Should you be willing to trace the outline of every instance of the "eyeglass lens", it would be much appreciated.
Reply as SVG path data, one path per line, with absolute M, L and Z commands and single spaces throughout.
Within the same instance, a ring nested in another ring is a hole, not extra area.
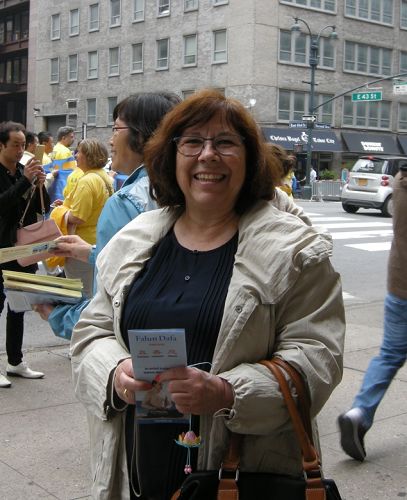
M 176 139 L 177 148 L 180 153 L 186 156 L 195 156 L 201 153 L 206 142 L 209 141 L 212 143 L 213 147 L 219 154 L 227 156 L 235 154 L 238 149 L 242 144 L 242 137 L 232 134 L 230 135 L 222 135 L 212 138 L 204 138 L 196 136 L 183 136 Z

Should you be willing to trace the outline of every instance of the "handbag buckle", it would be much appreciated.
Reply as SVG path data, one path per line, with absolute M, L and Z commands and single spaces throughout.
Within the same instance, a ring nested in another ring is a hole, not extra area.
M 234 470 L 223 469 L 223 464 L 221 464 L 218 475 L 219 481 L 221 480 L 224 475 L 225 472 L 227 476 L 228 475 L 235 475 L 234 480 L 237 482 L 239 479 L 240 472 L 239 468 L 233 469 Z

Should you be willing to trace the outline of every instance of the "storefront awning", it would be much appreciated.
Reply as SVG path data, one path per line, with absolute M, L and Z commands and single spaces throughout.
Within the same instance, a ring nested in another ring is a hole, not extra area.
M 397 136 L 399 144 L 403 153 L 403 154 L 407 154 L 407 135 L 400 135 L 398 136 Z
M 305 152 L 308 141 L 309 132 L 308 129 L 275 128 L 263 127 L 262 130 L 265 139 L 269 142 L 277 144 L 283 147 L 287 150 L 293 150 L 296 145 L 303 145 Z M 333 131 L 322 131 L 313 129 L 312 134 L 312 151 L 324 151 L 339 152 L 343 150 L 341 142 Z
M 382 134 L 358 133 L 342 132 L 342 136 L 349 152 L 362 153 L 390 154 L 395 155 L 400 155 L 401 153 L 400 149 L 396 141 L 396 136 L 393 136 Z

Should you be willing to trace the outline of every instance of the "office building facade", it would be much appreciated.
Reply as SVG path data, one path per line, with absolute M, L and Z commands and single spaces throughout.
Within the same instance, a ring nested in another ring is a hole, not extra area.
M 60 125 L 72 125 L 79 131 L 105 140 L 109 137 L 114 106 L 124 97 L 138 91 L 171 90 L 184 97 L 197 89 L 210 86 L 238 99 L 249 109 L 269 140 L 300 152 L 306 150 L 309 130 L 303 117 L 309 114 L 310 84 L 310 34 L 318 38 L 318 62 L 314 100 L 315 127 L 312 132 L 313 160 L 318 169 L 338 167 L 362 153 L 405 153 L 402 144 L 407 128 L 407 84 L 407 10 L 407 0 L 73 0 L 69 2 L 37 0 L 31 3 L 30 24 L 30 52 L 36 56 L 30 59 L 27 122 L 30 128 L 55 130 Z M 396 82 L 392 78 L 367 87 L 363 84 L 403 73 L 405 77 Z M 296 17 L 308 22 L 310 33 L 302 21 L 297 21 L 302 30 L 299 35 L 291 30 Z M 329 36 L 333 29 L 327 26 L 334 26 L 339 38 L 334 42 Z M 368 94 L 377 92 L 377 100 L 370 100 Z M 355 90 L 335 99 L 350 88 Z M 351 94 L 362 93 L 356 101 Z

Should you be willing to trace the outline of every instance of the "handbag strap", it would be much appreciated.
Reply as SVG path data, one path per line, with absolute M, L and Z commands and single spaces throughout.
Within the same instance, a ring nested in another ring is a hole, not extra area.
M 281 370 L 286 370 L 292 381 L 296 389 L 298 396 L 298 403 L 301 407 L 303 401 L 307 399 L 304 383 L 302 378 L 296 369 L 281 359 L 276 363 L 276 357 L 271 360 L 264 360 L 259 362 L 271 370 L 278 382 L 291 418 L 292 423 L 302 452 L 302 458 L 304 477 L 306 481 L 306 500 L 325 500 L 326 496 L 325 488 L 322 481 L 322 473 L 320 461 L 318 454 L 312 442 L 312 434 L 308 434 L 307 429 L 311 428 L 309 408 L 307 410 L 306 421 L 302 421 L 305 410 L 299 411 L 291 393 L 287 380 Z M 307 419 L 310 423 L 306 423 Z
M 305 500 L 326 500 L 326 494 L 322 479 L 322 472 L 318 454 L 313 444 L 309 398 L 302 378 L 295 368 L 280 358 L 274 358 L 270 360 L 259 361 L 272 372 L 278 382 L 292 422 L 302 453 L 303 470 L 306 483 Z M 239 451 L 243 435 L 232 433 L 228 449 L 225 455 L 219 474 L 220 481 L 217 500 L 239 500 L 239 495 L 237 484 L 239 473 Z M 298 408 L 292 396 L 290 388 L 285 376 L 283 370 L 288 374 L 296 390 L 298 398 Z M 235 474 L 235 479 L 222 477 L 223 471 Z
M 21 228 L 23 227 L 25 217 L 35 192 L 37 185 L 33 182 L 30 189 L 30 193 L 25 209 L 21 218 L 18 224 L 18 227 Z M 45 207 L 43 193 L 43 187 L 41 186 L 37 186 L 39 187 L 40 195 L 41 209 L 41 213 L 43 221 L 45 220 Z

